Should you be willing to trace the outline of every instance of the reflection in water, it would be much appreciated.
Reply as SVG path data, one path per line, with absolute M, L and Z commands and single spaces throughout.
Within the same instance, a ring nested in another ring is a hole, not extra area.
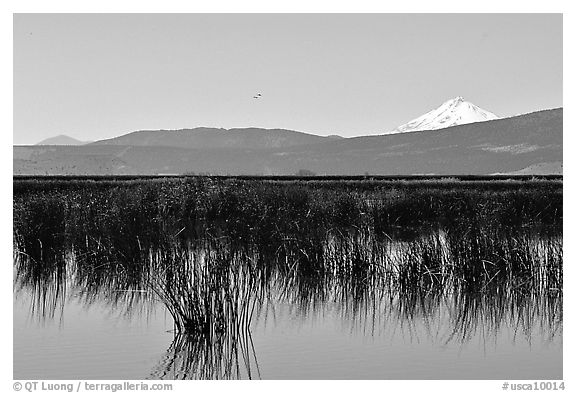
M 15 255 L 15 295 L 25 291 L 32 299 L 30 312 L 40 319 L 53 318 L 71 293 L 86 304 L 105 302 L 128 313 L 141 313 L 159 302 L 172 314 L 175 329 L 173 342 L 152 372 L 150 379 L 224 379 L 261 377 L 250 331 L 251 326 L 273 318 L 278 318 L 276 304 L 289 304 L 289 318 L 306 321 L 334 312 L 350 331 L 372 336 L 383 336 L 395 331 L 414 340 L 422 339 L 417 332 L 424 332 L 427 341 L 464 344 L 479 335 L 485 340 L 496 339 L 502 331 L 514 331 L 514 338 L 529 341 L 536 336 L 551 340 L 562 335 L 562 245 L 560 237 L 540 235 L 528 232 L 464 233 L 448 230 L 425 231 L 415 239 L 376 238 L 360 231 L 333 234 L 319 242 L 289 239 L 276 246 L 272 255 L 256 245 L 232 243 L 226 238 L 190 242 L 157 249 L 142 247 L 137 254 L 126 259 L 96 250 L 92 253 L 72 247 L 36 259 L 19 249 Z
M 472 339 L 531 342 L 536 337 L 558 343 L 562 338 L 562 183 L 557 181 L 497 182 L 423 181 L 395 182 L 281 182 L 199 179 L 94 182 L 90 180 L 26 180 L 14 182 L 14 298 L 31 299 L 29 313 L 42 322 L 63 314 L 67 299 L 139 317 L 157 308 L 167 311 L 174 325 L 174 341 L 152 373 L 155 378 L 267 378 L 263 361 L 258 368 L 250 334 L 259 348 L 257 329 L 272 319 L 277 333 L 284 331 L 282 317 L 308 324 L 319 318 L 331 325 L 338 320 L 352 334 L 387 338 L 397 333 L 411 342 L 464 345 Z M 388 361 L 389 353 L 377 353 L 372 360 L 379 364 Z M 370 377 L 381 377 L 380 371 L 371 369 Z M 351 375 L 367 375 L 354 368 Z M 310 349 L 316 352 L 315 342 L 309 342 Z M 431 353 L 435 358 L 439 353 L 435 347 Z M 484 369 L 490 362 L 480 359 Z M 412 360 L 424 354 L 418 351 Z
M 45 319 L 51 319 L 55 317 L 57 310 L 63 310 L 65 302 L 67 285 L 67 276 L 66 272 L 67 264 L 64 257 L 60 260 L 52 260 L 52 263 L 38 263 L 22 251 L 15 249 L 14 256 L 15 271 L 14 278 L 14 288 L 15 296 L 22 292 L 28 292 L 32 300 L 30 306 L 30 315 L 41 321 Z
M 247 329 L 235 334 L 226 334 L 211 338 L 201 335 L 175 334 L 174 339 L 163 358 L 151 373 L 150 379 L 255 379 L 260 379 L 260 373 L 250 331 Z

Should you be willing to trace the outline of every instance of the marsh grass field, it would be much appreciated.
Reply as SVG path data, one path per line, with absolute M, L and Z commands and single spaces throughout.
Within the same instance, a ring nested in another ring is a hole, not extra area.
M 13 191 L 14 297 L 27 299 L 22 311 L 35 321 L 52 321 L 63 314 L 71 297 L 88 307 L 95 304 L 118 311 L 125 318 L 137 318 L 151 308 L 163 308 L 170 317 L 172 342 L 146 377 L 157 379 L 219 378 L 300 378 L 303 374 L 291 373 L 289 364 L 281 373 L 266 373 L 274 368 L 259 360 L 258 339 L 261 325 L 281 319 L 279 310 L 287 310 L 287 320 L 314 321 L 329 316 L 359 335 L 376 340 L 398 328 L 409 343 L 417 332 L 439 353 L 447 346 L 463 347 L 480 337 L 486 342 L 492 338 L 513 346 L 525 339 L 532 363 L 526 364 L 521 378 L 562 378 L 563 271 L 562 266 L 562 177 L 392 178 L 244 178 L 199 176 L 195 177 L 119 178 L 14 177 Z M 415 367 L 411 374 L 393 373 L 391 369 L 375 367 L 371 372 L 349 369 L 333 378 L 402 379 L 430 378 Z M 497 378 L 503 374 L 482 372 L 481 360 L 467 371 L 470 379 Z M 549 369 L 538 369 L 538 350 L 550 347 Z M 391 356 L 384 350 L 376 353 L 376 362 Z M 16 366 L 15 376 L 32 376 Z M 332 357 L 347 357 L 335 349 Z M 439 374 L 439 378 L 451 378 L 449 373 Z M 307 378 L 329 375 L 322 372 Z

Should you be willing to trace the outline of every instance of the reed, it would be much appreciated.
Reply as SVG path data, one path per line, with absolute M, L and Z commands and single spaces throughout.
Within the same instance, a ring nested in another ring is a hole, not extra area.
M 180 178 L 137 180 L 14 180 L 14 236 L 16 280 L 20 287 L 41 287 L 72 275 L 76 288 L 84 288 L 87 294 L 106 293 L 111 299 L 136 301 L 140 293 L 153 294 L 171 313 L 177 331 L 212 338 L 248 327 L 255 309 L 274 287 L 280 287 L 301 305 L 324 301 L 333 292 L 360 298 L 372 287 L 391 288 L 410 299 L 417 293 L 496 294 L 512 287 L 543 298 L 553 291 L 562 291 L 562 182 L 558 180 L 471 182 L 459 180 L 352 180 L 348 181 L 250 180 L 218 178 Z
M 173 318 L 176 331 L 215 337 L 232 331 L 237 332 L 249 325 L 252 311 L 255 305 L 254 276 L 250 262 L 242 253 L 228 252 L 229 248 L 221 244 L 219 251 L 213 251 L 208 244 L 201 248 L 179 248 L 151 251 L 149 258 L 151 274 L 147 275 L 145 284 L 163 303 Z

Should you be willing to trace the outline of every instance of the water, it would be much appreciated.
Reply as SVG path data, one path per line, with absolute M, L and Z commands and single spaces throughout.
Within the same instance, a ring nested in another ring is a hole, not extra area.
M 148 182 L 119 186 L 92 184 L 38 184 L 16 192 L 14 204 L 14 379 L 290 379 L 561 379 L 563 339 L 562 204 L 561 185 L 448 185 L 432 189 L 431 182 L 408 189 L 386 187 L 352 195 L 344 184 L 332 184 L 329 188 L 260 183 L 224 184 Z
M 562 322 L 556 318 L 550 322 L 540 308 L 529 306 L 504 310 L 498 322 L 493 320 L 486 305 L 464 325 L 453 298 L 428 295 L 409 303 L 399 296 L 391 298 L 373 293 L 357 301 L 353 299 L 339 300 L 329 295 L 323 301 L 297 302 L 296 297 L 286 299 L 284 294 L 276 293 L 260 306 L 252 322 L 248 337 L 240 338 L 249 345 L 239 353 L 238 370 L 227 376 L 232 378 L 275 379 L 562 379 Z M 184 348 L 170 349 L 174 338 L 172 318 L 163 305 L 157 302 L 129 307 L 111 303 L 103 299 L 92 300 L 87 304 L 82 290 L 68 283 L 64 300 L 53 308 L 54 314 L 41 315 L 31 291 L 17 291 L 14 300 L 14 379 L 173 379 L 223 376 L 207 365 L 196 368 L 184 365 L 199 354 Z M 558 300 L 551 300 L 547 307 L 558 307 Z

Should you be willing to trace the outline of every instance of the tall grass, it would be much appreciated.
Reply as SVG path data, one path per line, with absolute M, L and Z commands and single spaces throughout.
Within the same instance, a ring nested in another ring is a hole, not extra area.
M 217 252 L 207 247 L 196 249 L 190 247 L 185 249 L 159 250 L 151 251 L 149 259 L 152 273 L 146 276 L 146 287 L 153 291 L 164 304 L 172 316 L 176 331 L 206 335 L 208 338 L 245 329 L 249 324 L 256 300 L 255 281 L 253 268 L 244 254 L 226 252 L 230 249 L 222 244 Z
M 340 297 L 361 299 L 375 288 L 390 288 L 408 300 L 421 293 L 438 295 L 457 294 L 457 298 L 499 296 L 504 292 L 539 298 L 562 291 L 562 182 L 557 180 L 472 182 L 458 181 L 296 181 L 195 178 L 114 181 L 16 180 L 14 186 L 14 241 L 17 288 L 36 288 L 39 293 L 73 273 L 73 280 L 89 294 L 106 293 L 111 299 L 134 301 L 151 296 L 163 303 L 172 315 L 176 330 L 209 339 L 237 333 L 249 325 L 255 310 L 275 288 L 302 306 L 318 304 L 338 292 Z

